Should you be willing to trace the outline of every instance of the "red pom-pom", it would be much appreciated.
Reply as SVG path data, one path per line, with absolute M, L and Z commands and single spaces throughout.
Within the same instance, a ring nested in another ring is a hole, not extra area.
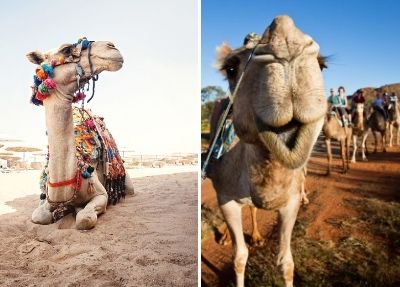
M 36 94 L 36 99 L 42 101 L 47 98 L 47 95 L 44 95 L 38 91 Z

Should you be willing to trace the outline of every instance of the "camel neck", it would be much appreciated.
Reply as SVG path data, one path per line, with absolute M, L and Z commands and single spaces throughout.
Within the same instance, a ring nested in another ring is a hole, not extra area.
M 49 180 L 54 183 L 71 179 L 76 173 L 76 161 L 75 152 L 76 154 L 74 131 L 72 113 L 72 107 L 69 101 L 62 100 L 62 94 L 55 95 L 59 92 L 55 90 L 44 102 L 49 151 L 49 162 L 48 166 L 49 174 Z M 51 200 L 56 201 L 66 201 L 72 196 L 72 190 L 71 186 L 52 188 L 49 185 L 49 195 Z

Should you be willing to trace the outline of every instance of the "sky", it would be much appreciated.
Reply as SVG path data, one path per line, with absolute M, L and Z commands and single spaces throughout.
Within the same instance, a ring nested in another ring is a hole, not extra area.
M 218 85 L 227 90 L 227 83 L 219 73 L 213 67 L 216 47 L 223 42 L 229 43 L 234 49 L 242 45 L 244 37 L 250 32 L 255 32 L 261 35 L 274 18 L 279 15 L 288 15 L 293 18 L 297 27 L 310 36 L 319 44 L 323 55 L 329 56 L 328 69 L 324 70 L 325 92 L 327 96 L 330 88 L 336 89 L 340 86 L 345 86 L 347 94 L 352 94 L 360 87 L 377 87 L 387 84 L 400 82 L 400 1 L 392 0 L 365 0 L 361 1 L 351 0 L 347 1 L 317 0 L 292 1 L 286 0 L 234 1 L 222 0 L 218 1 L 208 0 L 202 0 L 201 26 L 201 40 L 201 86 Z
M 86 106 L 99 115 L 104 116 L 107 126 L 121 149 L 145 153 L 197 152 L 199 148 L 200 90 L 198 54 L 198 2 L 191 0 L 106 1 L 98 0 L 79 1 L 75 0 L 61 1 L 43 0 L 29 1 L 15 0 L 13 1 L 1 1 L 0 8 L 1 62 L 0 77 L 3 83 L 0 95 L 0 139 L 5 137 L 23 140 L 41 147 L 46 147 L 44 107 L 37 107 L 29 103 L 32 82 L 35 66 L 27 60 L 25 55 L 32 50 L 46 51 L 58 47 L 64 43 L 75 43 L 80 36 L 85 36 L 90 40 L 104 40 L 113 42 L 124 56 L 124 67 L 115 73 L 102 72 L 96 84 L 96 93 L 94 99 Z

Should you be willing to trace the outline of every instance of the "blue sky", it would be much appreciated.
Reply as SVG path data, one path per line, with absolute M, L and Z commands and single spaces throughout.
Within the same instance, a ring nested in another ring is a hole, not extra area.
M 202 87 L 209 85 L 219 85 L 226 89 L 227 84 L 219 73 L 212 67 L 215 55 L 215 48 L 224 41 L 228 42 L 233 48 L 239 47 L 247 33 L 254 32 L 261 34 L 271 22 L 275 16 L 285 14 L 291 16 L 300 29 L 315 39 L 320 45 L 322 54 L 332 56 L 330 61 L 328 70 L 324 70 L 325 87 L 326 95 L 331 87 L 345 86 L 347 94 L 352 94 L 357 88 L 369 86 L 376 87 L 386 84 L 400 82 L 400 1 L 393 0 L 335 1 L 319 1 L 315 0 L 297 1 L 266 0 L 254 1 L 202 0 L 201 30 L 201 52 L 202 60 L 201 83 Z
M 61 1 L 45 0 L 28 1 L 14 0 L 0 2 L 0 35 L 2 40 L 0 58 L 2 65 L 0 76 L 3 84 L 0 95 L 1 104 L 0 115 L 0 138 L 5 137 L 21 139 L 45 147 L 47 142 L 43 108 L 29 104 L 32 80 L 35 66 L 26 59 L 26 53 L 34 50 L 45 51 L 58 47 L 64 43 L 75 43 L 80 36 L 87 36 L 89 40 L 103 40 L 112 41 L 121 52 L 125 60 L 123 68 L 116 73 L 102 72 L 96 85 L 96 96 L 87 106 L 96 113 L 105 117 L 106 123 L 120 147 L 146 153 L 181 152 L 197 152 L 199 148 L 198 140 L 200 115 L 198 55 L 198 1 L 176 0 L 159 0 L 139 1 L 117 0 L 113 1 L 99 0 L 95 1 L 65 0 Z

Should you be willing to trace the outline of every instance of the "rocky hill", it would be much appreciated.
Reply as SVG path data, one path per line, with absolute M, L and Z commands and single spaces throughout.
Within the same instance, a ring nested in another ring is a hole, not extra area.
M 400 83 L 395 83 L 393 84 L 388 84 L 377 88 L 373 87 L 368 87 L 360 88 L 363 90 L 365 98 L 367 103 L 370 103 L 375 99 L 377 91 L 378 92 L 386 92 L 389 94 L 393 93 L 394 92 L 400 99 Z M 356 94 L 354 92 L 354 94 L 352 96 Z

